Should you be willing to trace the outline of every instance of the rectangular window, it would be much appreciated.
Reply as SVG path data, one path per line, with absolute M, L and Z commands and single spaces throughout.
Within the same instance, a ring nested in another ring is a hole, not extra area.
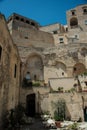
M 85 25 L 87 25 L 87 20 L 85 20 Z
M 63 38 L 59 38 L 60 43 L 64 43 Z
M 84 14 L 87 14 L 87 8 L 84 8 L 83 11 Z
M 76 15 L 76 10 L 71 10 L 72 15 Z
M 58 32 L 57 31 L 53 31 L 53 34 L 57 34 Z
M 72 15 L 75 15 L 75 12 L 73 10 Z
M 14 72 L 14 78 L 16 78 L 17 69 L 17 65 L 15 63 Z
M 2 51 L 2 47 L 0 45 L 0 61 L 1 59 Z

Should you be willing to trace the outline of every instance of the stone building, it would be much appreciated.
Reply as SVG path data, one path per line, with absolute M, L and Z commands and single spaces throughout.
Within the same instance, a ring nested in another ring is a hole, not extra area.
M 4 112 L 13 108 L 18 104 L 19 100 L 19 92 L 20 76 L 20 60 L 17 48 L 13 42 L 12 38 L 7 27 L 7 24 L 5 19 L 3 15 L 1 13 L 0 16 L 0 121 L 1 119 L 1 118 Z M 1 122 L 0 125 L 1 127 Z
M 87 29 L 86 25 L 87 19 L 87 5 L 80 5 L 75 8 L 67 11 L 67 25 L 64 25 L 57 23 L 49 25 L 43 27 L 33 20 L 22 16 L 15 13 L 9 17 L 7 21 L 7 26 L 5 21 L 4 16 L 0 15 L 0 40 L 1 38 L 0 47 L 0 63 L 1 61 L 0 73 L 1 79 L 0 77 L 1 90 L 0 88 L 1 95 L 0 114 L 4 109 L 3 105 L 5 104 L 8 110 L 15 107 L 19 102 L 26 108 L 26 112 L 28 116 L 35 116 L 36 113 L 40 113 L 49 111 L 53 117 L 55 109 L 52 108 L 52 102 L 56 102 L 62 98 L 66 103 L 66 118 L 69 117 L 73 120 L 78 120 L 81 116 L 82 120 L 86 120 L 84 117 L 86 116 L 87 102 L 87 44 Z

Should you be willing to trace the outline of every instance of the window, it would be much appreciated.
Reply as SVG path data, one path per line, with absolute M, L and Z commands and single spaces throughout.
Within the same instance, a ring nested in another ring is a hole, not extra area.
M 63 38 L 59 38 L 60 43 L 64 43 Z
M 79 37 L 77 36 L 79 35 L 75 35 L 75 38 Z
M 23 37 L 26 39 L 28 39 L 28 36 Z
M 64 76 L 64 72 L 62 72 L 62 76 Z
M 75 39 L 79 39 L 79 35 L 76 34 L 75 37 Z
M 17 20 L 19 20 L 19 17 L 17 16 L 14 18 Z
M 75 18 L 71 18 L 70 20 L 70 24 L 71 28 L 75 28 L 78 27 L 78 22 L 77 18 L 73 17 Z
M 72 15 L 76 15 L 76 10 L 71 10 Z
M 72 15 L 75 15 L 75 12 L 73 10 Z
M 73 70 L 76 71 L 77 70 L 75 66 Z
M 37 78 L 37 75 L 34 75 L 34 79 L 36 82 Z
M 87 25 L 87 20 L 85 20 L 85 25 Z
M 1 62 L 2 51 L 2 47 L 0 45 L 0 60 Z
M 34 26 L 35 26 L 35 23 L 31 22 L 31 25 Z
M 30 23 L 27 19 L 26 22 L 27 24 L 31 24 Z
M 68 28 L 66 28 L 66 32 L 68 32 Z
M 24 20 L 25 19 L 21 18 L 21 21 L 24 22 Z
M 30 77 L 30 72 L 27 72 L 25 78 L 28 80 L 32 79 Z
M 57 34 L 57 31 L 53 31 L 53 34 Z
M 75 11 L 72 11 L 72 15 L 75 15 Z
M 87 8 L 84 8 L 83 11 L 84 14 L 87 14 Z
M 14 78 L 16 78 L 17 69 L 17 65 L 15 63 L 14 72 Z

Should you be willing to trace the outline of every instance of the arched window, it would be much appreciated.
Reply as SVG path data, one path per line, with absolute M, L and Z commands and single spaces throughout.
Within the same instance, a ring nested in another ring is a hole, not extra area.
M 71 18 L 70 23 L 71 28 L 74 28 L 78 27 L 78 22 L 77 18 Z
M 0 60 L 1 62 L 2 51 L 2 47 L 0 45 Z

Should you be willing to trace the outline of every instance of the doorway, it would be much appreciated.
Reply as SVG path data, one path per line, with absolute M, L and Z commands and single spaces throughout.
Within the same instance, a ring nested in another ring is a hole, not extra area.
M 26 108 L 27 116 L 32 117 L 34 117 L 36 112 L 35 109 L 35 94 L 29 94 L 31 95 L 27 95 L 26 100 Z
M 84 121 L 86 121 L 87 123 L 87 107 L 85 107 L 84 110 Z

